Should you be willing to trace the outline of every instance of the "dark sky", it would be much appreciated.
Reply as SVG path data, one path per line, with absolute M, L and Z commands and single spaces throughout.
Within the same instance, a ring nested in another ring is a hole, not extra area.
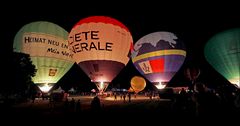
M 76 12 L 77 9 L 73 10 L 69 10 L 64 13 L 44 13 L 38 12 L 33 14 L 24 12 L 6 15 L 2 20 L 2 29 L 3 33 L 2 35 L 3 39 L 1 49 L 2 58 L 7 60 L 2 64 L 7 66 L 10 61 L 9 57 L 12 51 L 12 43 L 15 35 L 22 26 L 33 21 L 48 21 L 57 24 L 65 29 L 69 32 L 75 23 L 76 23 L 81 19 L 90 16 L 98 15 L 109 16 L 118 20 L 127 26 L 132 34 L 134 42 L 135 42 L 143 36 L 152 32 L 161 31 L 167 31 L 172 32 L 178 35 L 180 39 L 182 39 L 185 44 L 187 51 L 187 57 L 182 67 L 169 83 L 170 86 L 177 86 L 186 85 L 187 80 L 184 76 L 184 69 L 190 65 L 197 65 L 201 70 L 201 74 L 198 80 L 205 83 L 216 83 L 227 81 L 211 67 L 206 61 L 204 57 L 203 50 L 205 44 L 210 37 L 217 33 L 230 28 L 240 27 L 240 14 L 228 12 L 223 13 L 216 11 L 192 10 L 187 10 L 182 11 L 178 10 L 171 11 L 167 10 L 169 8 L 165 8 L 161 10 L 155 9 L 147 11 L 137 11 L 133 9 L 131 12 L 129 8 L 129 13 L 123 12 L 114 13 L 114 12 L 110 10 L 92 9 Z M 59 82 L 60 85 L 67 84 L 76 86 L 89 84 L 91 82 L 76 64 Z M 120 86 L 124 88 L 129 87 L 131 78 L 136 75 L 140 75 L 133 66 L 131 60 L 114 80 L 112 86 Z M 15 71 L 10 68 L 6 70 L 7 76 L 11 75 L 11 73 Z M 148 81 L 148 87 L 152 86 Z

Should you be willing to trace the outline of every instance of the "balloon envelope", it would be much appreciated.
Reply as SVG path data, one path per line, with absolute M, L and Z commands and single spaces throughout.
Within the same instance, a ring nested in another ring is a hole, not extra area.
M 103 16 L 92 16 L 83 19 L 78 22 L 72 29 L 70 33 L 68 38 L 71 48 L 74 53 L 74 59 L 84 72 L 88 75 L 92 82 L 96 83 L 100 90 L 104 90 L 106 87 L 117 75 L 125 66 L 128 62 L 130 58 L 129 57 L 130 48 L 132 44 L 132 37 L 127 27 L 117 20 L 109 17 Z
M 199 77 L 200 73 L 200 69 L 196 67 L 189 67 L 185 69 L 184 73 L 187 78 L 191 81 L 194 81 Z
M 67 43 L 68 32 L 59 26 L 53 23 L 44 21 L 37 21 L 39 22 L 34 22 L 27 24 L 20 29 L 16 35 L 14 39 L 14 44 L 13 44 L 15 52 L 20 52 L 25 53 L 30 55 L 32 62 L 35 66 L 37 70 L 36 75 L 32 78 L 34 83 L 38 85 L 42 91 L 46 92 L 50 90 L 53 84 L 57 83 L 60 78 L 63 77 L 66 72 L 71 68 L 74 63 L 73 56 L 68 48 L 68 41 Z
M 133 88 L 131 86 L 128 90 L 128 92 L 134 92 Z
M 181 40 L 179 40 L 177 36 L 174 34 L 170 32 L 154 32 L 143 37 L 137 41 L 134 45 L 134 49 L 132 52 L 132 60 L 134 65 L 139 72 L 151 82 L 156 85 L 156 87 L 160 89 L 161 88 L 172 79 L 172 78 L 180 68 L 182 65 L 185 59 L 186 55 L 185 47 Z
M 145 79 L 139 76 L 134 76 L 131 80 L 131 87 L 133 90 L 134 91 L 137 93 L 141 91 L 146 87 L 146 83 Z
M 233 84 L 237 84 L 239 88 L 240 84 L 239 85 L 240 77 L 240 28 L 235 28 L 237 29 L 233 29 L 227 30 L 217 34 L 210 39 L 205 46 L 204 53 L 207 60 L 215 70 L 219 72 L 222 75 L 230 82 Z

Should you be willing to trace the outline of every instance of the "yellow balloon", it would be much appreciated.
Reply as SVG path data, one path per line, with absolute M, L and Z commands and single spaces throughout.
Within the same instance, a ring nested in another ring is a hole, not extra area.
M 146 87 L 146 83 L 145 79 L 139 76 L 134 76 L 131 80 L 131 86 L 133 90 L 137 93 L 141 91 Z
M 134 92 L 133 88 L 131 86 L 128 90 L 128 92 Z

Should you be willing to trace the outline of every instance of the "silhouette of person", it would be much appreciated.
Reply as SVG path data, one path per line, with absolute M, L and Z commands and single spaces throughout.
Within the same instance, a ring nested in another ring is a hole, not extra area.
M 114 96 L 114 100 L 117 100 L 117 93 L 115 93 Z
M 76 104 L 76 112 L 80 112 L 81 110 L 81 103 L 79 98 Z
M 67 112 L 67 111 L 69 107 L 69 102 L 67 97 L 64 103 L 64 108 L 66 112 Z
M 124 103 L 126 100 L 126 94 L 124 92 L 123 97 Z
M 100 100 L 98 96 L 95 96 L 92 101 L 91 104 L 91 108 L 93 112 L 97 112 L 101 110 L 101 105 Z
M 132 94 L 128 93 L 129 102 L 131 102 L 131 95 Z
M 218 109 L 219 105 L 218 107 L 219 103 L 218 105 L 219 100 L 217 96 L 213 93 L 210 91 L 209 90 L 205 85 L 206 84 L 198 83 L 197 82 L 195 89 L 196 91 L 195 96 L 197 104 L 197 115 L 203 117 L 209 117 L 216 116 L 217 114 Z
M 32 103 L 36 102 L 35 101 L 35 99 L 36 97 L 34 93 L 32 96 Z
M 72 100 L 70 102 L 70 107 L 72 111 L 75 111 L 75 99 L 73 97 Z

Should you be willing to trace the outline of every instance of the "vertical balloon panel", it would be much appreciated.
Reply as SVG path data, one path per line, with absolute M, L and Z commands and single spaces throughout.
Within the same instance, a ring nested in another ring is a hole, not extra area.
M 134 65 L 138 71 L 158 88 L 163 88 L 163 83 L 166 87 L 166 83 L 168 83 L 180 68 L 185 60 L 186 54 L 185 48 L 183 43 L 179 40 L 175 34 L 168 32 L 154 32 L 143 37 L 135 43 L 134 48 L 132 52 L 132 60 L 134 64 Z
M 96 83 L 98 85 L 102 83 L 105 85 L 109 84 L 125 66 L 128 63 L 129 59 L 128 55 L 130 50 L 130 46 L 132 43 L 132 37 L 129 31 L 126 26 L 125 26 L 120 22 L 115 19 L 109 17 L 101 16 L 91 16 L 93 17 L 88 17 L 81 20 L 73 27 L 69 35 L 69 41 L 71 48 L 72 52 L 74 52 L 74 58 L 83 71 L 88 75 L 92 82 Z M 102 86 L 97 86 L 100 87 Z
M 205 46 L 204 53 L 207 60 L 212 66 L 212 67 L 222 75 L 230 82 L 239 86 L 240 88 L 240 28 L 235 28 L 237 29 L 233 29 L 227 30 L 217 34 L 210 39 Z
M 30 55 L 32 62 L 35 66 L 37 70 L 36 75 L 32 78 L 34 83 L 38 85 L 42 91 L 48 92 L 54 84 L 58 82 L 59 79 L 63 77 L 66 72 L 71 68 L 74 62 L 73 55 L 70 51 L 68 47 L 67 37 L 69 33 L 59 26 L 55 24 L 49 22 L 43 21 L 39 21 L 37 22 L 33 22 L 26 25 L 22 27 L 16 35 L 14 39 L 14 52 L 20 52 L 25 53 Z

